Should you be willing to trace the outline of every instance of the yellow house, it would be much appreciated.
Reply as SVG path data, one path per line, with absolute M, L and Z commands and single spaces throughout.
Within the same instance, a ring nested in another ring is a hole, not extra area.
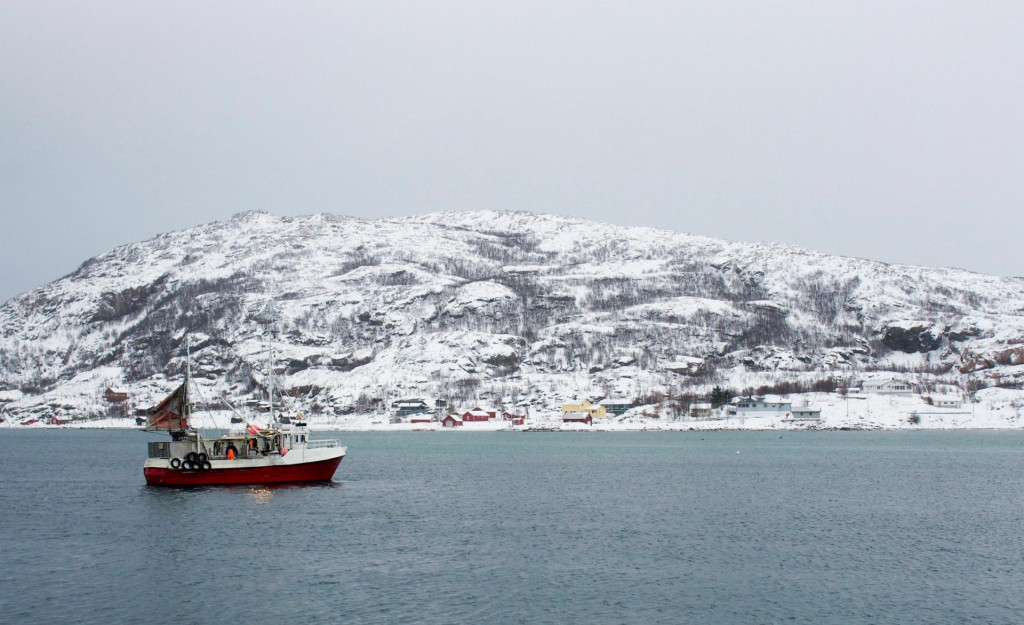
M 567 413 L 587 413 L 593 418 L 602 418 L 606 416 L 606 410 L 604 406 L 600 405 L 592 405 L 586 400 L 579 404 L 564 404 L 562 407 L 562 414 L 563 419 Z

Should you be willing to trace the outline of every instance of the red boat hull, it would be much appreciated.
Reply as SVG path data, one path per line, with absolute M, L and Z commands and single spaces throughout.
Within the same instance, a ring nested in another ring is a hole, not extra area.
M 247 468 L 217 468 L 205 471 L 195 470 L 188 471 L 157 467 L 144 467 L 144 473 L 147 484 L 159 486 L 193 486 L 321 482 L 331 479 L 344 456 L 340 456 L 321 461 L 289 465 L 281 465 Z

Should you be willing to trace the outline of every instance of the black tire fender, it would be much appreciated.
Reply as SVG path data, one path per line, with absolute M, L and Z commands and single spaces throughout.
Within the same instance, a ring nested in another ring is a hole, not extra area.
M 170 468 L 176 470 L 181 468 L 182 464 L 182 460 L 179 458 L 174 458 L 170 460 Z

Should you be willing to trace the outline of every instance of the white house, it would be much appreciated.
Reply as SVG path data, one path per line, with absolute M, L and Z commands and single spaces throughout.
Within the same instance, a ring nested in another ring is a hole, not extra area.
M 901 380 L 891 378 L 887 379 L 866 380 L 863 384 L 863 392 L 886 395 L 899 395 L 910 394 L 914 391 L 909 384 Z
M 962 408 L 963 402 L 961 398 L 956 396 L 932 396 L 932 405 L 941 408 L 951 408 L 958 409 Z
M 821 420 L 821 408 L 802 407 L 794 408 L 791 412 L 791 420 Z
M 745 414 L 749 413 L 753 413 L 766 416 L 770 413 L 774 413 L 783 414 L 791 411 L 791 402 L 772 402 L 760 397 L 740 397 L 733 399 L 727 407 L 726 414 L 730 416 L 734 416 L 741 413 Z
M 689 417 L 697 419 L 710 419 L 713 415 L 713 409 L 711 403 L 694 403 L 689 405 Z

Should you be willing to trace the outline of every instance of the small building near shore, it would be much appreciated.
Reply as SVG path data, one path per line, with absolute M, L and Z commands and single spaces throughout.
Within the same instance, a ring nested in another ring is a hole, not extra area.
M 592 404 L 588 401 L 584 400 L 581 404 L 563 404 L 562 408 L 563 420 L 566 415 L 570 413 L 585 413 L 590 415 L 591 419 L 598 418 L 602 418 L 606 416 L 607 412 L 606 408 L 602 405 L 596 405 Z
M 697 419 L 709 419 L 713 417 L 715 411 L 710 403 L 695 403 L 690 404 L 688 413 L 690 418 Z
M 933 407 L 958 409 L 962 408 L 963 404 L 962 398 L 955 396 L 932 396 L 931 398 Z
M 593 417 L 589 412 L 579 411 L 569 411 L 563 412 L 562 419 L 562 423 L 584 423 L 587 425 L 592 425 Z
M 503 420 L 509 421 L 514 425 L 523 425 L 525 422 L 525 415 L 521 415 L 512 413 L 506 411 L 501 414 Z
M 461 418 L 466 422 L 485 422 L 490 420 L 496 418 L 496 410 L 486 408 L 482 408 L 478 406 L 469 411 L 462 413 Z
M 726 414 L 730 416 L 753 413 L 762 416 L 766 416 L 771 413 L 782 414 L 791 412 L 792 405 L 791 402 L 778 402 L 768 401 L 761 397 L 739 397 L 733 399 L 726 408 Z
M 793 408 L 791 412 L 791 420 L 821 420 L 821 409 L 805 406 L 803 407 Z
M 442 427 L 450 428 L 459 427 L 463 426 L 463 420 L 460 415 L 454 414 L 448 414 L 442 421 Z

